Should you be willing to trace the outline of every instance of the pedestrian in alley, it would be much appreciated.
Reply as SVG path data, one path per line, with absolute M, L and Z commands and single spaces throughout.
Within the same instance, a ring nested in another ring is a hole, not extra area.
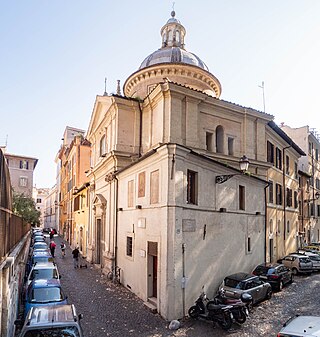
M 52 229 L 49 234 L 50 238 L 50 240 L 53 240 L 54 236 L 54 232 Z
M 78 247 L 77 245 L 73 251 L 72 250 L 73 260 L 73 264 L 75 269 L 78 268 L 79 268 L 79 258 L 80 252 L 78 248 Z
M 65 243 L 62 241 L 60 245 L 62 259 L 63 258 L 65 257 L 65 253 L 66 247 Z
M 51 241 L 49 246 L 52 257 L 54 258 L 55 251 L 56 245 L 54 241 L 53 240 Z

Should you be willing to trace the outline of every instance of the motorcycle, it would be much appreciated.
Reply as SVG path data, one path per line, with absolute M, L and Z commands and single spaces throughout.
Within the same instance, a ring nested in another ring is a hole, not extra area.
M 219 289 L 217 294 L 214 298 L 213 301 L 217 304 L 221 304 L 233 306 L 230 310 L 236 322 L 243 324 L 249 316 L 249 311 L 248 307 L 252 302 L 252 297 L 250 294 L 246 293 L 242 294 L 240 299 L 228 298 L 225 294 L 225 293 L 224 289 Z
M 228 305 L 220 304 L 215 304 L 215 302 L 211 300 L 210 301 L 203 290 L 202 292 L 196 301 L 194 305 L 189 308 L 188 313 L 190 317 L 195 319 L 200 318 L 213 322 L 214 326 L 217 324 L 224 330 L 228 330 L 231 328 L 233 321 L 233 315 L 231 311 L 232 306 Z

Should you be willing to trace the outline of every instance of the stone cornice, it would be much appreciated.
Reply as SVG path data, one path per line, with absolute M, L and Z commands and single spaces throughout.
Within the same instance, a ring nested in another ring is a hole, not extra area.
M 184 78 L 184 79 L 197 80 L 201 82 L 206 86 L 208 90 L 210 89 L 215 92 L 217 98 L 221 93 L 221 84 L 215 76 L 208 72 L 196 66 L 186 64 L 176 63 L 165 63 L 163 64 L 157 64 L 140 70 L 136 72 L 129 76 L 124 85 L 124 91 L 125 95 L 130 97 L 134 92 L 134 88 L 144 81 L 148 79 L 159 78 L 159 83 L 163 82 L 164 78 L 172 76 L 178 76 Z M 190 85 L 191 89 L 192 87 L 191 83 Z

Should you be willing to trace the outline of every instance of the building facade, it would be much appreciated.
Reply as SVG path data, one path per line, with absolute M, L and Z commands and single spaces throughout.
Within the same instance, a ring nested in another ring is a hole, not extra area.
M 15 193 L 23 194 L 27 196 L 32 197 L 33 189 L 33 178 L 34 170 L 36 167 L 38 159 L 32 157 L 22 156 L 11 154 L 5 152 L 4 154 L 8 165 L 11 179 L 11 184 Z
M 300 184 L 301 192 L 300 215 L 300 230 L 301 240 L 305 243 L 309 244 L 312 242 L 316 242 L 320 241 L 320 225 L 319 221 L 320 217 L 320 202 L 319 198 L 320 194 L 320 141 L 318 136 L 315 131 L 308 126 L 305 126 L 297 128 L 292 128 L 286 125 L 281 125 L 281 129 L 285 131 L 301 148 L 306 153 L 298 160 L 298 168 L 301 172 L 301 180 Z
M 144 60 L 139 69 L 126 80 L 123 90 L 125 96 L 115 95 L 97 96 L 86 136 L 91 145 L 91 165 L 87 172 L 89 196 L 89 213 L 87 258 L 106 272 L 119 266 L 121 282 L 146 302 L 153 303 L 160 314 L 167 319 L 182 317 L 199 293 L 199 284 L 205 285 L 211 296 L 226 274 L 242 271 L 250 272 L 255 265 L 266 260 L 266 245 L 267 239 L 266 208 L 268 181 L 268 172 L 272 165 L 267 160 L 267 138 L 276 133 L 269 125 L 274 116 L 219 99 L 222 86 L 199 57 L 187 51 L 184 43 L 186 31 L 173 12 L 171 17 L 161 30 L 162 47 Z M 245 154 L 250 160 L 249 175 L 239 172 L 239 160 Z M 296 150 L 289 154 L 298 157 Z

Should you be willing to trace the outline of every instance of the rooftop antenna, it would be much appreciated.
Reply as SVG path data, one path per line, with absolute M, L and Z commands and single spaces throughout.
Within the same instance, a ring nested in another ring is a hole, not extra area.
M 121 96 L 120 81 L 121 80 L 117 80 L 117 90 L 116 91 L 117 95 Z
M 107 79 L 105 76 L 105 88 L 103 96 L 107 96 L 108 94 L 106 90 L 106 85 Z
M 265 94 L 264 87 L 265 89 L 264 85 L 264 81 L 263 80 L 261 85 L 258 86 L 262 89 L 263 97 L 263 111 L 265 114 L 266 109 L 265 111 Z

